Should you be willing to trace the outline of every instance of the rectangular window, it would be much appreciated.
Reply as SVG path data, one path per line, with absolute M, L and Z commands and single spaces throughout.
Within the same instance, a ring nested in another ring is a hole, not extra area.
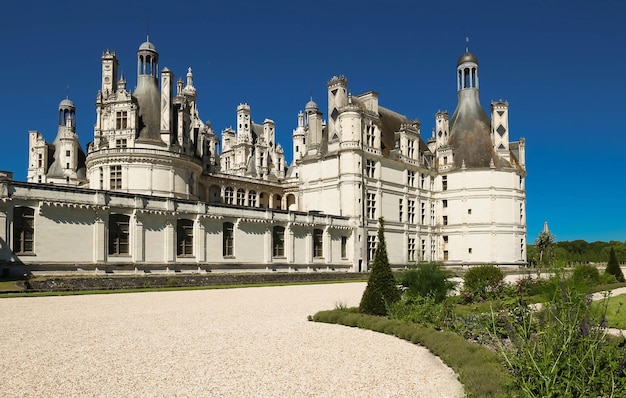
M 415 140 L 408 140 L 407 147 L 407 157 L 413 159 L 415 154 Z
M 181 219 L 177 221 L 177 256 L 193 256 L 193 220 Z
M 431 203 L 430 208 L 430 214 L 431 222 L 431 226 L 434 226 L 435 224 L 435 204 L 433 203 Z
M 397 221 L 402 222 L 403 220 L 403 199 L 401 198 L 400 197 L 398 206 L 399 212 L 399 220 Z
M 376 248 L 376 235 L 368 235 L 367 240 L 367 245 L 368 253 L 367 251 L 368 257 L 368 262 L 373 260 Z
M 122 189 L 122 168 L 121 164 L 116 166 L 111 166 L 110 169 L 110 189 Z
M 426 241 L 427 240 L 423 239 L 421 241 L 421 259 L 424 260 L 425 258 Z
M 272 242 L 273 250 L 273 257 L 285 257 L 285 228 L 281 226 L 274 226 L 272 234 L 273 244 Z
M 42 154 L 38 154 L 38 167 L 43 167 L 43 156 Z
M 408 200 L 408 207 L 407 211 L 408 215 L 408 223 L 413 224 L 415 223 L 415 200 Z
M 367 215 L 366 213 L 367 218 L 371 219 L 375 219 L 376 217 L 376 194 L 374 193 L 368 193 L 367 195 L 366 210 Z
M 443 200 L 442 203 L 443 208 L 447 208 L 448 206 L 448 202 L 447 200 Z
M 18 254 L 29 253 L 34 253 L 34 209 L 26 207 L 16 207 L 14 211 L 13 228 L 13 236 L 14 238 L 13 251 Z
M 319 229 L 315 229 L 313 232 L 313 256 L 316 258 L 321 258 L 324 256 L 323 253 L 323 231 Z
M 448 216 L 443 216 L 443 224 L 444 226 L 448 225 Z
M 129 233 L 130 217 L 122 214 L 111 214 L 109 218 L 109 255 L 129 255 Z
M 415 244 L 415 239 L 413 238 L 408 238 L 407 251 L 408 262 L 409 261 L 415 261 L 415 253 L 416 249 Z
M 443 239 L 444 243 L 448 243 L 449 239 L 448 236 L 443 236 Z
M 448 253 L 448 252 L 446 249 L 443 253 L 444 257 L 444 261 L 447 261 L 449 256 Z
M 116 147 L 119 148 L 126 148 L 127 146 L 127 139 L 116 139 Z
M 448 189 L 447 176 L 442 176 L 442 190 L 445 191 Z
M 374 178 L 375 174 L 375 172 L 376 162 L 372 160 L 366 160 L 366 176 L 369 178 Z
M 422 173 L 421 176 L 420 186 L 423 190 L 424 186 L 426 177 L 424 173 Z
M 229 222 L 223 223 L 223 256 L 226 257 L 230 256 L 234 256 L 234 224 Z
M 407 173 L 407 184 L 409 187 L 413 187 L 414 186 L 415 178 L 415 172 L 413 171 L 408 170 Z
M 472 254 L 472 248 L 468 248 L 468 253 L 471 254 Z
M 99 189 L 104 189 L 104 174 L 103 169 L 101 166 L 99 169 Z
M 348 238 L 345 236 L 341 236 L 341 258 L 343 259 L 347 259 L 347 244 Z
M 468 215 L 471 215 L 472 214 L 472 210 L 470 209 L 468 209 Z
M 423 201 L 421 204 L 421 224 L 423 225 L 425 224 L 425 220 L 426 212 L 425 214 L 426 209 L 425 204 Z
M 71 152 L 70 150 L 66 150 L 66 154 L 65 152 L 66 157 L 70 157 L 71 156 Z
M 117 111 L 116 114 L 116 129 L 126 129 L 128 124 L 127 123 L 128 116 L 127 111 Z
M 366 140 L 367 146 L 372 147 L 376 146 L 375 145 L 375 127 L 370 125 L 366 127 Z

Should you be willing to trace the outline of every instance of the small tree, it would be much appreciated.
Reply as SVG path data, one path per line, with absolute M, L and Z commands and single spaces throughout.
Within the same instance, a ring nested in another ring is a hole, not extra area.
M 554 247 L 555 237 L 547 228 L 543 228 L 545 229 L 540 233 L 535 242 L 536 247 L 538 255 L 538 265 L 551 265 L 554 255 Z
M 399 290 L 396 285 L 388 260 L 384 235 L 384 219 L 379 217 L 378 240 L 370 273 L 367 286 L 363 294 L 359 307 L 359 311 L 366 314 L 383 316 L 387 316 L 387 307 L 392 304 L 400 300 L 401 295 Z
M 609 260 L 606 268 L 605 273 L 615 276 L 616 280 L 619 282 L 626 282 L 622 271 L 616 258 L 615 252 L 612 246 L 610 252 Z

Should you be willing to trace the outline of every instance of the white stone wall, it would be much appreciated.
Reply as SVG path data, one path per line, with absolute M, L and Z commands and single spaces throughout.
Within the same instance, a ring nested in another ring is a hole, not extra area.
M 238 207 L 210 206 L 202 202 L 179 201 L 174 199 L 100 192 L 16 182 L 12 187 L 14 191 L 10 199 L 5 189 L 4 200 L 0 202 L 0 238 L 2 244 L 0 261 L 13 262 L 45 268 L 47 264 L 63 264 L 66 268 L 74 266 L 78 268 L 110 265 L 139 266 L 146 264 L 160 268 L 192 264 L 207 266 L 235 265 L 240 267 L 265 265 L 271 267 L 278 265 L 298 267 L 308 266 L 312 267 L 331 266 L 345 269 L 352 267 L 355 260 L 349 250 L 347 258 L 341 257 L 341 236 L 346 236 L 352 248 L 353 227 L 348 219 L 322 215 L 318 216 L 294 212 L 274 212 L 268 209 L 251 209 Z M 35 209 L 35 237 L 34 252 L 22 255 L 12 254 L 12 215 L 15 206 L 27 206 Z M 108 254 L 108 226 L 111 213 L 129 215 L 129 253 L 117 256 Z M 193 256 L 177 257 L 177 222 L 180 218 L 194 221 Z M 285 228 L 285 257 L 272 259 L 272 229 L 276 224 Z M 223 222 L 232 222 L 234 226 L 234 251 L 232 256 L 223 256 Z M 324 231 L 324 248 L 322 258 L 313 258 L 312 232 L 316 228 Z

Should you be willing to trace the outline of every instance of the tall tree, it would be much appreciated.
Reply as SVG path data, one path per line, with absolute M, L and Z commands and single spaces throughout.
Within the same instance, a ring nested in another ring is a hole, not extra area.
M 400 300 L 401 294 L 394 279 L 388 259 L 384 234 L 384 220 L 381 216 L 379 219 L 379 226 L 377 236 L 378 240 L 370 273 L 367 286 L 362 297 L 359 308 L 360 312 L 367 314 L 383 316 L 387 315 L 387 307 L 392 304 Z
M 605 273 L 610 274 L 614 276 L 618 282 L 625 282 L 625 278 L 617 260 L 613 246 L 610 250 L 609 260 L 606 268 Z
M 544 227 L 542 231 L 537 238 L 535 242 L 535 245 L 537 249 L 538 257 L 538 265 L 550 265 L 552 262 L 554 254 L 554 247 L 555 237 L 549 230 L 547 222 L 545 222 Z

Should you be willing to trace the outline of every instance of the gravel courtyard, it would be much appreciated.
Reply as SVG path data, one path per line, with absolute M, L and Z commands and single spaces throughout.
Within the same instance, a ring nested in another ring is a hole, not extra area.
M 366 283 L 339 284 L 210 290 L 53 297 L 0 299 L 0 352 L 1 396 L 6 397 L 94 397 L 463 397 L 463 389 L 453 372 L 425 349 L 390 336 L 368 331 L 307 321 L 307 315 L 342 304 L 357 306 Z

